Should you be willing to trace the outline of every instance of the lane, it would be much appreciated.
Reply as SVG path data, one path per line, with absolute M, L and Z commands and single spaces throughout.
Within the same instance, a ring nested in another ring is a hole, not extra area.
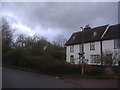
M 78 78 L 66 78 L 62 77 L 57 78 L 54 76 L 44 75 L 33 73 L 27 72 L 16 70 L 9 69 L 5 68 L 3 68 L 2 73 L 2 84 L 3 88 L 118 88 L 119 86 L 118 80 L 110 79 L 94 79 Z
M 2 87 L 5 88 L 71 88 L 73 87 L 72 84 L 69 84 L 65 82 L 62 80 L 56 78 L 56 77 L 44 75 L 38 74 L 27 72 L 15 70 L 4 68 L 3 67 L 2 76 L 3 74 Z
M 0 67 L 0 90 L 2 89 L 2 67 Z
M 85 88 L 120 88 L 120 80 L 115 79 L 117 80 L 113 79 L 93 79 L 79 78 L 80 79 L 74 78 L 63 78 L 64 81 L 69 83 L 73 83 L 74 85 L 74 87 L 78 88 L 82 88 L 80 87 Z

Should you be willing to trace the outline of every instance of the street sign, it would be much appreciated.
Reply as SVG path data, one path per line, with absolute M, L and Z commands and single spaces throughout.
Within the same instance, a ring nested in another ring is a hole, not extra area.
M 82 61 L 87 63 L 88 61 L 88 59 L 79 59 L 81 63 Z

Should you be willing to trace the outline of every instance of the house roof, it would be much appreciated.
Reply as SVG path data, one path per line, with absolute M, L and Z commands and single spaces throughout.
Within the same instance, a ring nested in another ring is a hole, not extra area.
M 104 40 L 108 40 L 113 39 L 120 38 L 120 24 L 115 25 L 109 26 L 108 30 L 106 30 L 108 26 L 109 25 L 99 26 L 101 27 L 91 28 L 85 29 L 82 31 L 77 32 L 73 33 L 72 35 L 66 43 L 65 45 L 71 45 L 78 44 L 82 43 L 82 32 L 84 33 L 84 37 L 83 35 L 84 39 L 84 43 L 92 42 L 97 41 Z M 103 38 L 101 38 L 102 36 L 103 34 Z

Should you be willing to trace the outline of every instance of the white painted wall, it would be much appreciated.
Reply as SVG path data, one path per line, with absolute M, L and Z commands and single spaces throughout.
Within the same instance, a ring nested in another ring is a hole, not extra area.
M 94 55 L 99 54 L 100 56 L 100 41 L 96 41 L 98 42 L 95 42 L 95 50 L 90 50 L 90 43 L 84 43 L 84 46 L 85 58 L 88 59 L 88 64 L 92 64 L 91 61 L 90 55 Z M 79 58 L 78 60 L 79 56 L 78 54 L 79 52 L 79 44 L 75 44 L 77 45 L 74 45 L 74 52 L 70 52 L 70 46 L 66 46 L 66 53 L 67 57 L 66 55 L 66 61 L 69 62 L 70 62 L 70 55 L 74 55 L 75 60 L 75 64 L 78 64 L 79 62 Z M 104 40 L 106 41 L 102 41 L 103 51 L 103 52 L 106 51 L 112 51 L 110 52 L 118 51 L 118 49 L 114 49 L 114 40 Z
M 90 50 L 90 43 L 86 43 L 84 46 L 85 54 L 85 58 L 88 59 L 88 63 L 91 64 L 91 60 L 90 55 L 94 55 L 99 54 L 100 56 L 100 42 L 96 41 L 98 42 L 95 42 L 95 50 Z

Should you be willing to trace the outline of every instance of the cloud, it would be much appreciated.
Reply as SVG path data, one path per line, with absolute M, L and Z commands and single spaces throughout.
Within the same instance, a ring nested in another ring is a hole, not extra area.
M 52 43 L 52 41 L 55 37 L 61 33 L 61 30 L 57 29 L 54 30 L 54 28 L 51 29 L 51 28 L 42 29 L 40 26 L 36 26 L 34 30 L 35 31 L 40 33 L 36 33 L 44 37 L 47 37 L 47 40 L 51 41 Z
M 7 3 L 3 3 L 3 10 L 6 15 L 8 15 L 7 17 L 11 18 L 12 23 L 15 23 L 20 22 L 27 27 L 31 28 L 32 31 L 33 29 L 36 33 L 36 31 L 42 34 L 47 36 L 47 33 L 49 37 L 55 35 L 59 32 L 64 34 L 68 37 L 72 33 L 79 30 L 81 26 L 85 26 L 86 24 L 90 24 L 94 27 L 107 24 L 116 24 L 118 21 L 118 3 L 116 2 L 94 2 L 81 2 L 77 3 L 73 2 L 72 3 L 68 2 L 30 2 L 25 2 L 21 3 L 15 2 L 11 3 L 9 2 L 5 2 Z M 9 12 L 11 16 L 9 16 Z M 56 34 L 53 33 L 57 32 Z M 36 28 L 37 26 L 37 30 Z
M 32 36 L 34 36 L 36 32 L 31 30 L 29 27 L 25 26 L 19 22 L 16 24 L 12 24 L 12 27 L 16 29 L 20 29 L 22 34 Z M 19 35 L 20 33 L 16 31 L 14 32 Z

